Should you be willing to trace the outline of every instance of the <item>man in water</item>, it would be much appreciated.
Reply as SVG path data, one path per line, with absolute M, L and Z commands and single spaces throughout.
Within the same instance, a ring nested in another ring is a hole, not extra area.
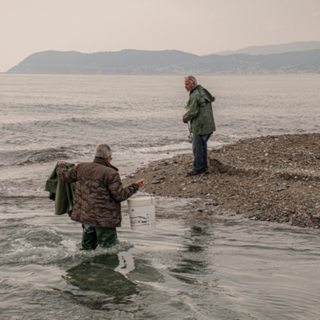
M 189 94 L 189 99 L 188 103 L 189 107 L 188 111 L 183 115 L 183 122 L 186 123 L 191 122 L 191 126 L 190 130 L 193 135 L 192 144 L 194 157 L 193 170 L 187 173 L 187 176 L 192 176 L 205 173 L 209 173 L 207 157 L 207 142 L 214 131 L 216 130 L 212 108 L 211 104 L 215 99 L 207 90 L 200 85 L 197 84 L 197 79 L 193 76 L 185 77 L 185 87 Z
M 83 230 L 82 243 L 83 250 L 94 250 L 98 244 L 103 247 L 109 247 L 115 244 L 117 240 L 117 234 L 116 227 L 120 227 L 122 219 L 121 214 L 121 206 L 120 202 L 126 200 L 135 193 L 144 185 L 144 179 L 138 181 L 125 188 L 123 187 L 119 173 L 117 168 L 110 164 L 112 153 L 110 147 L 106 144 L 102 144 L 97 147 L 95 155 L 94 161 L 89 163 L 81 163 L 74 167 L 68 170 L 64 162 L 59 161 L 57 165 L 56 172 L 61 181 L 71 183 L 77 181 L 76 190 L 71 219 L 82 223 Z

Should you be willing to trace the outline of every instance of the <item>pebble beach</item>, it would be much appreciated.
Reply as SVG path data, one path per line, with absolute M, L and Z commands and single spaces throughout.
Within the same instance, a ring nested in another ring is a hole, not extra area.
M 320 222 L 320 134 L 313 134 L 266 136 L 242 140 L 219 148 L 208 150 L 208 158 L 210 166 L 210 173 L 187 178 L 186 173 L 192 169 L 193 157 L 191 153 L 177 155 L 170 159 L 155 161 L 127 177 L 124 181 L 125 185 L 143 178 L 145 179 L 145 186 L 141 191 L 155 196 L 190 199 L 189 205 L 193 213 L 208 218 L 217 215 L 232 215 L 253 220 L 266 221 L 289 224 L 293 226 L 314 228 L 319 229 Z

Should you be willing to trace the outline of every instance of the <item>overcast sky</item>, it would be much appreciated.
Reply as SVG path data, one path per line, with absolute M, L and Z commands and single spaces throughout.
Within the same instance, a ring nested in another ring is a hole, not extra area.
M 287 43 L 297 41 L 320 41 L 320 0 L 160 0 L 0 0 L 0 72 L 6 71 L 34 52 L 49 50 L 69 51 L 73 50 L 87 53 L 103 51 L 118 51 L 124 49 L 162 50 L 175 49 L 200 55 L 213 53 L 224 50 L 237 50 L 248 46 Z

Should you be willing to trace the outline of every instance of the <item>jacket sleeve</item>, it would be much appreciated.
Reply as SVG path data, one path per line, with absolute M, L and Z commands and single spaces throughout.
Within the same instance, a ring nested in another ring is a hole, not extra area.
M 119 202 L 127 200 L 128 198 L 138 191 L 139 187 L 138 184 L 134 183 L 127 187 L 123 187 L 120 176 L 116 171 L 115 173 L 109 176 L 108 177 L 106 182 L 107 188 L 114 199 Z
M 188 112 L 185 113 L 183 117 L 183 121 L 186 122 L 190 121 L 197 117 L 199 112 L 198 103 L 198 98 L 191 98 L 190 105 Z
M 61 164 L 56 166 L 56 172 L 58 176 L 61 181 L 69 183 L 76 182 L 77 180 L 77 174 L 78 166 L 76 166 L 68 170 L 65 165 L 66 164 Z

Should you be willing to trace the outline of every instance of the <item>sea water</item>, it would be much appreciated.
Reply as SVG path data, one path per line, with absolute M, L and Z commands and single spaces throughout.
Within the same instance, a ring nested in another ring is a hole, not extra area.
M 119 245 L 109 250 L 99 248 L 92 252 L 80 252 L 81 226 L 65 216 L 54 216 L 54 205 L 44 190 L 45 182 L 59 160 L 77 163 L 93 160 L 95 147 L 101 143 L 108 143 L 113 151 L 113 163 L 124 177 L 154 160 L 171 157 L 178 153 L 191 152 L 187 127 L 182 121 L 187 94 L 182 76 L 24 75 L 0 74 L 0 229 L 0 319 L 258 319 L 320 319 L 318 303 L 320 292 L 320 255 L 319 230 L 294 228 L 289 226 L 221 216 L 198 219 L 196 211 L 192 219 L 183 217 L 190 210 L 186 199 L 157 198 L 157 228 L 151 232 L 131 231 L 127 205 L 123 202 L 123 227 L 118 229 Z M 215 147 L 247 137 L 293 133 L 319 132 L 320 75 L 241 75 L 235 76 L 198 76 L 199 82 L 217 98 L 213 105 L 217 130 L 209 141 L 209 147 Z

